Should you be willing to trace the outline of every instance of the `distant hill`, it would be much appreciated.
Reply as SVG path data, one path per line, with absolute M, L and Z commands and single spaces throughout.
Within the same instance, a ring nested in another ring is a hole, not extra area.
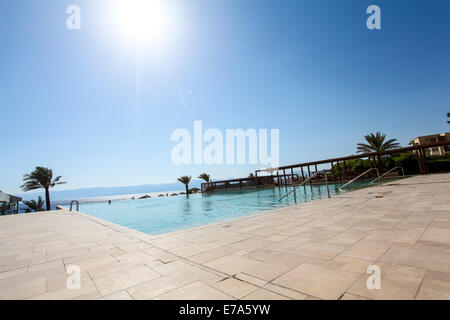
M 94 197 L 114 196 L 118 195 L 135 194 L 180 190 L 184 190 L 184 185 L 178 182 L 174 183 L 154 184 L 145 185 L 131 186 L 107 187 L 86 188 L 70 190 L 51 190 L 51 200 L 56 201 L 79 199 Z M 40 195 L 44 198 L 44 191 L 39 192 L 33 192 L 18 194 L 16 195 L 21 197 L 25 200 L 35 199 Z M 201 180 L 192 180 L 189 186 L 190 188 L 195 187 L 200 188 L 203 181 Z

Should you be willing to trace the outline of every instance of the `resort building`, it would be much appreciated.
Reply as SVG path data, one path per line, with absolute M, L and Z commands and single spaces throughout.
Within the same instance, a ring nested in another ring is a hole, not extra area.
M 420 136 L 412 140 L 412 145 L 416 146 L 421 145 L 435 143 L 437 143 L 445 141 L 450 141 L 450 132 L 445 132 L 447 133 L 429 135 L 425 136 Z M 450 154 L 450 148 L 447 144 L 443 146 L 438 146 L 429 148 L 425 150 L 426 154 L 432 156 L 441 155 L 445 155 Z
M 22 198 L 7 194 L 1 191 L 0 192 L 0 214 L 17 213 L 18 213 L 19 207 L 19 202 L 22 201 Z

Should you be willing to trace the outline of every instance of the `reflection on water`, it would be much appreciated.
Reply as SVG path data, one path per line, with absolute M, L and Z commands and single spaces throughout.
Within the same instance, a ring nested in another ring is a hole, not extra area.
M 202 207 L 205 214 L 206 215 L 208 215 L 208 211 L 209 212 L 213 210 L 213 202 L 210 200 L 205 200 L 203 201 L 202 202 Z
M 292 190 L 292 187 L 281 187 L 261 189 L 249 189 L 214 193 L 210 194 L 193 194 L 188 198 L 184 196 L 178 196 L 113 202 L 110 206 L 107 202 L 101 203 L 80 204 L 80 211 L 112 222 L 121 225 L 154 235 L 188 228 L 250 215 L 263 211 L 274 209 L 327 197 L 328 193 L 325 185 L 317 186 L 304 185 L 296 189 L 296 196 L 292 193 L 280 201 L 281 197 Z M 341 184 L 329 184 L 331 196 L 338 194 Z M 364 187 L 368 184 L 363 182 L 352 185 L 352 189 Z

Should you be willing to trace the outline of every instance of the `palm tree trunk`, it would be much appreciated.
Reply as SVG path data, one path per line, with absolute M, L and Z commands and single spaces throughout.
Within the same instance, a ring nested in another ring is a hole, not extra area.
M 50 197 L 49 190 L 47 187 L 45 190 L 46 203 L 46 207 L 47 211 L 50 211 L 51 210 L 50 201 Z
M 189 191 L 188 184 L 185 184 L 186 196 L 189 197 Z
M 381 176 L 382 173 L 382 165 L 381 158 L 378 154 L 377 156 L 377 167 Z

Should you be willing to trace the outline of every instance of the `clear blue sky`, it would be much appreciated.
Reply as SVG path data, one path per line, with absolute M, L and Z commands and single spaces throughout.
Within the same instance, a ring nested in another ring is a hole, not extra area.
M 214 178 L 246 176 L 255 166 L 176 166 L 171 163 L 170 152 L 175 143 L 170 141 L 171 132 L 178 128 L 192 129 L 194 120 L 202 120 L 205 128 L 270 128 L 280 129 L 280 165 L 353 154 L 364 134 L 381 130 L 405 145 L 415 136 L 448 131 L 445 113 L 450 111 L 450 0 L 421 1 L 309 0 L 194 0 L 164 1 L 171 29 L 158 44 L 143 43 L 139 56 L 135 41 L 115 27 L 114 0 L 2 0 L 0 4 L 0 87 L 1 125 L 0 189 L 12 193 L 19 192 L 23 174 L 31 171 L 37 165 L 49 166 L 69 182 L 64 189 L 100 186 L 113 186 L 173 182 L 180 175 L 189 174 L 195 177 L 205 170 Z M 382 31 L 369 31 L 366 27 L 366 8 L 372 4 L 380 5 L 382 12 Z M 73 3 L 81 7 L 82 30 L 70 31 L 66 28 L 66 8 Z

